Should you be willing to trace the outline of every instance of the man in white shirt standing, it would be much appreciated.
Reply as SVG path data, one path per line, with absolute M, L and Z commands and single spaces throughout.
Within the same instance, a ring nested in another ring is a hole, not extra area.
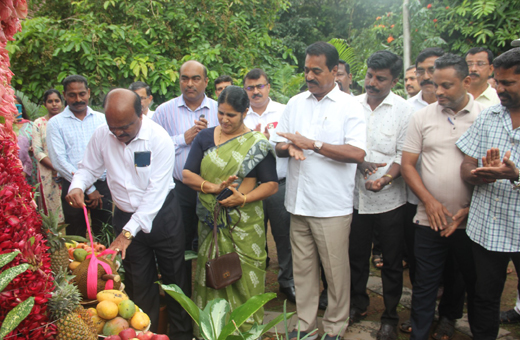
M 317 318 L 319 299 L 319 262 L 321 258 L 328 284 L 328 306 L 323 317 L 323 325 L 326 340 L 341 338 L 346 330 L 350 303 L 350 269 L 348 263 L 348 247 L 353 208 L 354 181 L 357 164 L 363 161 L 365 150 L 366 128 L 361 105 L 351 96 L 341 91 L 335 82 L 339 58 L 336 47 L 324 42 L 317 42 L 307 47 L 304 72 L 309 90 L 290 99 L 276 129 L 277 134 L 271 137 L 276 144 L 276 152 L 279 157 L 289 157 L 286 189 L 285 206 L 291 215 L 290 227 L 297 312 L 299 321 L 300 336 L 309 335 L 308 340 L 317 339 Z M 298 331 L 289 333 L 289 340 L 296 339 Z
M 158 324 L 160 303 L 158 285 L 153 283 L 157 280 L 157 264 L 164 284 L 176 284 L 185 290 L 190 279 L 186 274 L 184 256 L 184 232 L 180 207 L 173 189 L 175 185 L 172 176 L 175 158 L 173 142 L 165 130 L 142 114 L 139 96 L 130 90 L 116 89 L 109 92 L 105 100 L 106 125 L 99 127 L 95 132 L 87 147 L 82 161 L 79 165 L 66 198 L 72 207 L 80 208 L 84 206 L 83 193 L 107 168 L 107 177 L 114 202 L 116 206 L 113 219 L 114 227 L 118 235 L 109 248 L 121 253 L 125 270 L 125 289 L 131 298 L 151 318 L 151 331 L 156 332 Z M 166 295 L 171 339 L 192 340 L 192 325 L 190 317 L 174 299 Z
M 385 304 L 385 310 L 381 318 L 381 327 L 377 335 L 378 340 L 396 339 L 398 319 L 397 309 L 402 291 L 402 271 L 404 206 L 406 202 L 406 186 L 400 170 L 402 151 L 409 120 L 414 109 L 402 98 L 394 94 L 391 90 L 398 81 L 403 67 L 402 58 L 388 51 L 378 51 L 371 55 L 366 62 L 368 67 L 365 78 L 366 93 L 357 97 L 363 107 L 367 128 L 367 153 L 363 162 L 357 166 L 354 211 L 350 237 L 351 297 L 350 322 L 356 322 L 364 318 L 370 301 L 366 289 L 369 273 L 369 263 L 374 230 L 377 232 L 384 261 L 382 269 L 383 297 Z
M 488 49 L 481 47 L 473 47 L 465 54 L 465 59 L 469 69 L 469 76 L 471 77 L 471 81 L 468 92 L 472 94 L 475 100 L 483 104 L 486 108 L 495 105 L 500 104 L 500 100 L 496 91 L 487 81 L 489 77 L 493 74 L 493 65 L 492 65 L 494 57 L 492 52 Z
M 277 193 L 264 200 L 265 229 L 269 220 L 272 234 L 276 243 L 279 266 L 278 280 L 280 292 L 286 295 L 288 300 L 295 303 L 295 295 L 290 238 L 290 215 L 284 207 L 285 193 L 285 187 L 288 158 L 276 158 L 277 173 L 279 182 L 279 189 Z M 244 79 L 243 83 L 250 100 L 250 109 L 244 121 L 245 125 L 251 129 L 263 132 L 268 140 L 273 133 L 286 106 L 276 102 L 269 97 L 270 89 L 270 84 L 268 75 L 261 69 L 255 68 L 247 73 Z
M 141 100 L 142 113 L 146 115 L 148 118 L 152 119 L 153 115 L 154 115 L 155 111 L 150 110 L 150 106 L 153 101 L 153 97 L 151 93 L 151 90 L 149 85 L 141 81 L 138 81 L 130 84 L 129 89 L 138 94 Z

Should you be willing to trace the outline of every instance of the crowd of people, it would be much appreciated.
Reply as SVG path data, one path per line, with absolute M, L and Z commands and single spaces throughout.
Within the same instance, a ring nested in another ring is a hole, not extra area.
M 32 123 L 22 118 L 19 123 L 20 156 L 29 181 L 34 172 L 41 196 L 40 206 L 46 211 L 54 211 L 68 225 L 66 233 L 85 236 L 84 204 L 90 209 L 93 232 L 98 234 L 105 223 L 114 226 L 117 237 L 109 247 L 122 255 L 127 293 L 151 318 L 152 332 L 157 330 L 160 302 L 157 280 L 159 273 L 164 284 L 177 284 L 201 309 L 214 298 L 225 298 L 233 310 L 253 296 L 264 293 L 268 262 L 266 238 L 269 225 L 277 249 L 279 291 L 296 304 L 298 322 L 288 339 L 317 339 L 317 309 L 324 309 L 323 322 L 325 340 L 343 338 L 349 325 L 365 319 L 370 301 L 367 291 L 371 257 L 381 271 L 384 306 L 377 340 L 396 340 L 399 328 L 413 339 L 429 339 L 440 285 L 445 287 L 438 308 L 439 320 L 431 335 L 438 340 L 447 340 L 454 336 L 455 321 L 462 317 L 465 303 L 473 339 L 496 339 L 500 323 L 520 322 L 520 296 L 515 309 L 500 313 L 500 301 L 509 261 L 519 264 L 520 242 L 520 170 L 520 48 L 514 48 L 495 58 L 490 50 L 476 46 L 461 57 L 433 47 L 420 52 L 414 65 L 403 72 L 407 100 L 392 92 L 403 71 L 403 59 L 390 51 L 377 51 L 367 59 L 363 94 L 355 97 L 351 92 L 352 73 L 333 45 L 320 41 L 306 47 L 305 87 L 285 105 L 270 99 L 270 76 L 258 67 L 248 72 L 238 87 L 230 76 L 222 75 L 215 80 L 215 100 L 207 96 L 208 69 L 195 60 L 185 62 L 179 70 L 181 95 L 149 110 L 154 100 L 148 84 L 136 81 L 127 89 L 117 88 L 105 95 L 104 114 L 89 108 L 90 90 L 86 77 L 72 74 L 63 80 L 63 94 L 53 89 L 46 91 L 42 102 L 49 113 Z M 217 256 L 236 252 L 240 260 L 241 278 L 218 290 L 208 286 L 207 264 Z M 190 340 L 201 335 L 186 312 L 170 296 L 166 297 L 172 339 Z M 398 307 L 403 287 L 403 258 L 407 264 L 413 290 L 411 320 L 399 320 Z M 198 251 L 195 273 L 184 257 L 186 249 Z M 240 328 L 246 330 L 263 320 L 262 308 Z M 324 288 L 320 293 L 320 277 Z

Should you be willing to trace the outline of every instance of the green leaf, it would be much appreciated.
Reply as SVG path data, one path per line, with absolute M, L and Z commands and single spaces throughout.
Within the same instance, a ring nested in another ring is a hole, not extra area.
M 28 316 L 32 309 L 34 305 L 35 297 L 30 297 L 19 304 L 10 311 L 5 318 L 1 326 L 0 331 L 0 339 L 2 339 L 13 330 Z
M 193 260 L 198 258 L 198 253 L 192 250 L 186 250 L 185 253 L 185 261 Z
M 199 316 L 202 311 L 198 308 L 196 304 L 182 292 L 181 288 L 174 284 L 168 285 L 160 284 L 163 290 L 171 296 L 184 308 L 194 321 L 199 327 Z
M 30 265 L 26 263 L 8 269 L 4 271 L 0 274 L 0 292 L 17 276 L 22 273 L 26 271 L 30 266 Z
M 212 320 L 210 316 L 210 312 L 211 304 L 216 300 L 212 300 L 207 304 L 203 311 L 200 312 L 199 319 L 199 324 L 200 330 L 202 335 L 205 340 L 217 340 L 217 338 L 215 334 Z
M 276 297 L 276 293 L 266 293 L 261 295 L 253 296 L 242 305 L 237 308 L 231 313 L 230 320 L 221 333 L 218 340 L 226 340 L 228 336 L 232 334 L 235 330 L 235 325 L 230 321 L 235 320 L 236 327 L 240 327 L 243 323 L 261 308 L 269 301 Z
M 208 304 L 209 308 L 210 316 L 215 337 L 217 340 L 225 324 L 227 314 L 230 310 L 229 302 L 223 299 L 217 299 L 211 300 Z
M 12 261 L 20 252 L 18 251 L 13 251 L 13 252 L 2 254 L 0 256 L 0 268 L 4 267 L 6 265 Z M 5 124 L 5 117 L 1 116 L 0 117 L 1 118 L 3 118 Z

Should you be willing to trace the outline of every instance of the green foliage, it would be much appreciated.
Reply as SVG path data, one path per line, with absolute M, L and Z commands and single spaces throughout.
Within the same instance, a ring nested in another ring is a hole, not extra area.
M 284 65 L 283 59 L 292 60 L 292 52 L 277 39 L 269 36 L 269 30 L 273 27 L 277 11 L 287 9 L 288 0 L 252 0 L 246 1 L 208 0 L 155 1 L 101 0 L 55 1 L 33 0 L 29 8 L 35 8 L 32 18 L 23 22 L 23 30 L 9 46 L 14 74 L 14 86 L 28 94 L 32 100 L 40 99 L 45 90 L 52 87 L 62 90 L 58 84 L 68 75 L 76 73 L 86 76 L 91 87 L 92 105 L 99 105 L 107 91 L 115 86 L 126 87 L 132 82 L 139 80 L 147 82 L 151 87 L 156 104 L 179 95 L 179 68 L 185 60 L 195 59 L 206 65 L 209 71 L 210 85 L 208 93 L 212 92 L 212 82 L 219 74 L 228 74 L 241 79 L 250 68 L 278 69 Z
M 282 314 L 267 324 L 263 325 L 254 324 L 252 328 L 248 331 L 239 335 L 233 335 L 244 323 L 266 303 L 277 296 L 273 293 L 268 293 L 251 297 L 247 302 L 230 312 L 230 303 L 223 299 L 217 299 L 209 301 L 204 310 L 199 309 L 192 300 L 187 297 L 177 285 L 161 285 L 164 291 L 174 298 L 188 313 L 199 327 L 202 336 L 207 340 L 253 340 L 258 338 L 285 318 L 289 318 L 295 313 Z
M 6 316 L 0 328 L 0 339 L 2 339 L 19 325 L 30 313 L 34 305 L 34 297 L 29 297 L 29 298 L 15 306 Z M 15 277 L 29 269 L 30 265 L 26 263 L 5 270 L 0 273 L 0 293 Z M 21 252 L 17 251 L 0 255 L 0 268 L 2 268 L 13 260 Z

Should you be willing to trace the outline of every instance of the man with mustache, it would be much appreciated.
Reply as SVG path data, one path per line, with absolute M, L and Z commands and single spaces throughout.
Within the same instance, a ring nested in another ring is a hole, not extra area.
M 432 79 L 437 88 L 436 93 L 438 101 L 418 111 L 412 116 L 405 144 L 403 149 L 402 172 L 407 184 L 420 200 L 415 218 L 415 247 L 416 275 L 413 285 L 411 324 L 412 332 L 411 339 L 428 339 L 435 311 L 435 302 L 439 285 L 447 262 L 451 261 L 449 253 L 455 258 L 458 272 L 462 274 L 468 295 L 468 313 L 471 327 L 473 324 L 473 304 L 475 275 L 473 259 L 471 255 L 471 243 L 465 232 L 465 228 L 472 187 L 464 183 L 460 177 L 460 164 L 465 157 L 455 145 L 456 140 L 469 128 L 484 107 L 466 92 L 471 80 L 468 75 L 468 68 L 463 58 L 452 54 L 446 54 L 435 60 L 435 69 Z M 440 320 L 434 338 L 439 339 L 453 336 L 455 318 L 440 305 L 439 310 Z M 420 156 L 422 160 L 418 170 L 416 166 Z
M 381 319 L 381 326 L 377 336 L 378 340 L 396 339 L 398 320 L 397 308 L 401 296 L 403 267 L 402 263 L 404 208 L 406 201 L 406 189 L 404 180 L 401 176 L 400 169 L 402 149 L 409 120 L 413 110 L 406 100 L 394 94 L 391 90 L 396 84 L 402 71 L 403 63 L 400 57 L 389 51 L 377 51 L 368 58 L 365 80 L 366 94 L 356 97 L 363 107 L 366 121 L 367 152 L 363 162 L 359 164 L 356 174 L 356 186 L 354 194 L 354 211 L 350 237 L 349 251 L 351 272 L 351 300 L 350 323 L 357 322 L 365 318 L 370 300 L 366 290 L 368 281 L 373 234 L 377 231 L 384 262 L 381 273 L 385 306 Z
M 61 178 L 62 192 L 62 205 L 66 224 L 69 224 L 65 232 L 70 235 L 86 236 L 86 221 L 82 210 L 72 208 L 65 198 L 74 174 L 77 170 L 78 164 L 82 159 L 88 143 L 96 128 L 106 123 L 104 114 L 93 110 L 88 106 L 90 95 L 87 79 L 80 75 L 70 75 L 62 81 L 64 90 L 63 94 L 67 105 L 64 111 L 54 117 L 47 125 L 47 142 L 51 161 Z M 106 180 L 104 172 L 94 184 L 85 190 L 85 202 L 90 209 L 92 230 L 95 235 L 100 232 L 103 223 L 111 224 L 112 212 L 112 198 Z
M 486 108 L 500 103 L 500 100 L 494 88 L 488 83 L 488 79 L 493 73 L 493 53 L 488 49 L 481 47 L 473 47 L 466 53 L 465 57 L 469 70 L 469 75 L 471 78 L 471 82 L 469 90 L 477 102 L 483 103 Z
M 284 207 L 287 168 L 288 158 L 276 158 L 276 164 L 279 186 L 278 192 L 264 200 L 265 228 L 267 231 L 267 222 L 269 221 L 271 228 L 271 232 L 275 240 L 279 265 L 278 279 L 280 292 L 284 294 L 290 302 L 295 303 L 295 295 L 290 238 L 290 215 Z M 275 129 L 286 106 L 274 101 L 269 97 L 270 89 L 270 83 L 268 75 L 262 69 L 256 68 L 247 73 L 244 78 L 243 85 L 247 93 L 250 100 L 250 108 L 244 121 L 245 125 L 251 129 L 258 131 L 262 131 L 268 140 Z
M 307 47 L 304 71 L 308 90 L 292 97 L 287 105 L 276 129 L 277 133 L 271 137 L 276 144 L 277 156 L 289 158 L 288 164 L 285 206 L 291 217 L 290 228 L 298 324 L 289 335 L 288 340 L 298 339 L 298 328 L 302 337 L 308 335 L 307 339 L 314 340 L 319 336 L 316 331 L 319 297 L 320 258 L 328 283 L 328 306 L 323 317 L 324 339 L 331 340 L 342 337 L 346 330 L 350 303 L 350 269 L 348 263 L 348 249 L 353 200 L 354 181 L 357 164 L 363 160 L 366 134 L 366 128 L 361 106 L 353 97 L 341 91 L 335 82 L 339 57 L 336 47 L 324 42 L 317 42 Z
M 408 67 L 405 72 L 404 82 L 405 84 L 405 89 L 408 94 L 408 98 L 411 98 L 418 94 L 420 90 L 420 88 L 415 71 L 416 71 L 416 66 L 414 65 L 409 67 Z
M 351 94 L 350 85 L 352 81 L 352 75 L 350 72 L 350 65 L 346 62 L 340 58 L 338 66 L 338 71 L 335 79 L 341 91 L 345 92 L 346 93 Z
M 197 192 L 186 185 L 182 181 L 182 172 L 194 139 L 201 130 L 218 125 L 217 111 L 217 102 L 206 96 L 205 91 L 208 83 L 207 68 L 198 61 L 191 60 L 184 63 L 180 69 L 180 87 L 182 95 L 163 103 L 156 109 L 153 120 L 164 128 L 170 134 L 175 146 L 175 163 L 173 174 L 175 185 L 175 194 L 179 201 L 182 213 L 186 240 L 185 246 L 186 250 L 196 250 L 195 240 L 197 236 L 198 219 L 196 214 Z M 188 261 L 186 269 L 189 273 L 188 277 L 191 277 L 191 261 Z M 188 281 L 189 287 L 185 293 L 191 297 L 191 280 Z
M 506 271 L 510 258 L 514 261 L 520 260 L 520 213 L 519 194 L 520 180 L 519 176 L 520 150 L 520 48 L 513 48 L 494 59 L 493 64 L 497 90 L 502 105 L 492 106 L 484 110 L 469 129 L 457 142 L 457 146 L 465 155 L 461 168 L 461 175 L 464 181 L 474 186 L 469 213 L 466 232 L 471 240 L 474 260 L 477 264 L 476 271 L 477 277 L 476 282 L 474 324 L 472 331 L 474 339 L 496 339 L 499 327 L 500 300 L 506 278 Z

